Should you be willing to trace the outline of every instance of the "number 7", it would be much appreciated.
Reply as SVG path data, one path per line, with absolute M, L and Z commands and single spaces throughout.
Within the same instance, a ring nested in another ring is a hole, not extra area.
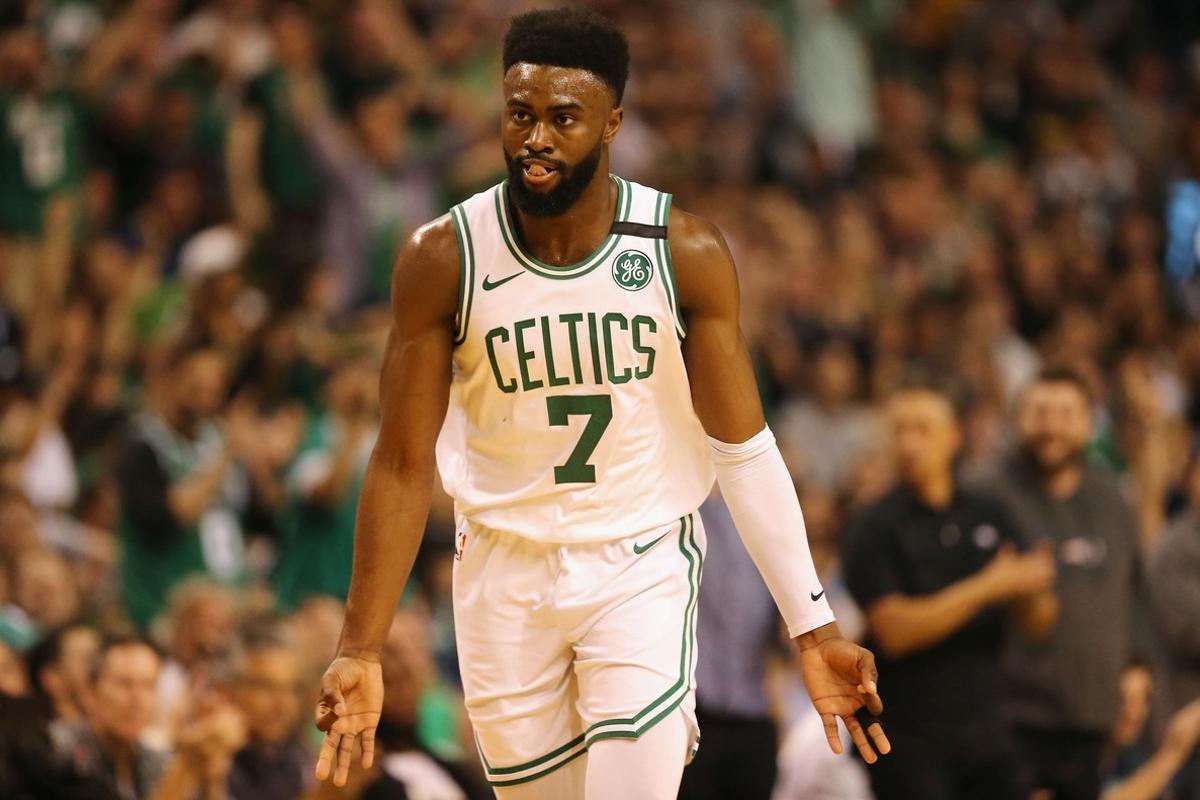
M 555 395 L 546 398 L 550 426 L 568 426 L 570 416 L 585 415 L 589 417 L 578 443 L 564 464 L 554 468 L 555 484 L 576 483 L 596 483 L 596 466 L 587 463 L 612 419 L 613 414 L 611 395 Z

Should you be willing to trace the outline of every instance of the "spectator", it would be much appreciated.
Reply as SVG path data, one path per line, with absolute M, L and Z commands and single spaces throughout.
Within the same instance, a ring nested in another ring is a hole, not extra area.
M 1196 515 L 1200 506 L 1200 459 L 1193 458 L 1186 485 L 1189 508 L 1173 520 L 1150 553 L 1147 562 L 1147 583 L 1151 610 L 1161 645 L 1164 664 L 1159 677 L 1162 686 L 1160 705 L 1169 713 L 1200 700 L 1200 518 Z M 1180 779 L 1179 796 L 1188 800 L 1200 800 L 1200 754 L 1196 754 L 1185 767 Z
M 160 671 L 158 679 L 158 714 L 146 737 L 165 747 L 169 742 L 174 728 L 192 705 L 219 680 L 229 672 L 237 644 L 237 611 L 235 597 L 225 586 L 201 575 L 194 575 L 183 580 L 172 589 L 165 613 L 156 623 L 157 639 L 165 645 L 169 655 Z
M 250 639 L 245 645 L 233 689 L 233 695 L 238 709 L 245 716 L 249 737 L 247 744 L 235 754 L 229 778 L 229 795 L 232 800 L 282 800 L 301 796 L 312 779 L 311 754 L 298 737 L 298 725 L 301 715 L 300 695 L 301 667 L 296 654 L 283 639 L 266 634 Z
M 42 800 L 49 797 L 58 800 L 124 800 L 103 779 L 78 773 L 70 763 L 64 763 L 53 755 L 54 746 L 37 701 L 29 698 L 15 698 L 0 692 L 0 795 L 8 800 Z
M 1197 744 L 1200 740 L 1200 700 L 1189 703 L 1174 714 L 1167 726 L 1161 745 L 1135 772 L 1105 790 L 1100 800 L 1151 800 L 1164 796 L 1164 791 L 1170 789 L 1170 797 L 1182 800 L 1193 800 L 1198 796 L 1192 776 L 1180 771 L 1190 759 L 1193 763 L 1197 754 Z M 1172 784 L 1177 775 L 1184 780 Z
M 297 82 L 312 81 L 324 95 L 323 81 L 318 72 L 316 31 L 301 3 L 277 3 L 268 14 L 276 62 L 249 81 L 244 100 L 230 127 L 227 147 L 232 205 L 243 228 L 257 232 L 271 229 L 277 233 L 270 247 L 281 274 L 273 278 L 285 300 L 295 300 L 306 270 L 314 264 L 324 186 L 316 164 L 294 120 L 291 108 L 291 94 Z
M 409 612 L 402 612 L 393 623 L 381 654 L 381 665 L 385 682 L 388 686 L 377 731 L 377 745 L 383 751 L 379 759 L 383 774 L 365 787 L 360 796 L 364 800 L 401 800 L 405 798 L 428 797 L 440 800 L 484 800 L 492 795 L 479 778 L 461 765 L 440 758 L 425 744 L 420 729 L 421 706 L 426 705 L 427 689 L 422 689 L 429 677 L 424 655 L 414 644 L 412 624 L 418 620 Z
M 861 369 L 850 343 L 842 339 L 830 338 L 816 346 L 813 358 L 811 397 L 788 404 L 781 409 L 779 427 L 785 455 L 797 481 L 819 487 L 843 487 L 859 463 L 881 445 L 882 433 L 876 412 L 859 399 L 862 391 Z
M 72 624 L 48 633 L 26 656 L 30 677 L 35 694 L 42 701 L 46 718 L 72 724 L 81 722 L 85 718 L 84 696 L 89 684 L 89 674 L 96 651 L 100 644 L 99 634 L 92 628 L 82 624 Z
M 146 747 L 140 740 L 155 712 L 155 687 L 161 662 L 158 653 L 146 641 L 134 638 L 120 638 L 104 642 L 97 650 L 89 678 L 86 704 L 89 715 L 84 723 L 57 722 L 50 729 L 56 753 L 78 772 L 100 780 L 124 800 L 167 800 L 186 796 L 209 783 L 213 765 L 227 749 L 216 733 L 205 731 L 205 736 L 194 736 L 188 750 L 175 755 Z
M 1054 623 L 1053 561 L 1048 549 L 1030 550 L 997 502 L 979 493 L 959 486 L 952 467 L 962 439 L 953 408 L 945 396 L 927 389 L 905 389 L 892 396 L 889 406 L 900 484 L 882 499 L 863 510 L 847 533 L 843 562 L 848 586 L 867 616 L 870 641 L 876 644 L 880 672 L 891 686 L 887 711 L 890 737 L 896 740 L 894 757 L 882 758 L 869 772 L 878 800 L 919 797 L 934 800 L 962 797 L 1023 799 L 1015 742 L 1000 712 L 1001 690 L 999 664 L 1009 611 L 1024 637 L 1041 638 Z
M 366 302 L 377 303 L 387 300 L 392 256 L 405 235 L 423 221 L 435 216 L 436 180 L 429 164 L 437 160 L 437 153 L 422 153 L 407 131 L 407 117 L 411 112 L 394 73 L 383 72 L 357 88 L 349 114 L 351 125 L 344 129 L 326 106 L 315 85 L 299 86 L 293 91 L 292 105 L 298 124 L 331 187 L 321 242 L 332 273 L 337 310 L 346 311 Z
M 22 609 L 37 628 L 43 631 L 51 630 L 75 621 L 79 616 L 81 601 L 76 583 L 65 559 L 56 552 L 46 549 L 30 549 L 21 554 L 15 561 L 13 591 L 17 606 Z
M 1020 446 L 992 484 L 1022 535 L 1032 542 L 1048 542 L 1053 548 L 1057 570 L 1055 586 L 1061 609 L 1059 622 L 1048 641 L 1035 643 L 1013 637 L 1005 659 L 1011 712 L 1018 726 L 1018 739 L 1033 785 L 1066 800 L 1097 797 L 1100 790 L 1100 762 L 1118 713 L 1122 672 L 1134 666 L 1134 625 L 1139 592 L 1138 530 L 1133 511 L 1111 478 L 1086 463 L 1084 454 L 1092 432 L 1091 396 L 1085 382 L 1070 370 L 1050 369 L 1042 372 L 1019 397 L 1015 422 Z
M 235 405 L 228 414 L 223 436 L 214 419 L 220 410 L 226 380 L 225 365 L 216 352 L 202 347 L 182 350 L 168 362 L 155 404 L 134 418 L 130 438 L 121 455 L 117 471 L 123 511 L 120 530 L 122 548 L 121 579 L 125 610 L 143 631 L 161 609 L 171 586 L 192 572 L 205 572 L 226 580 L 238 579 L 242 571 L 241 531 L 236 512 L 237 503 L 245 498 L 245 483 L 239 485 L 235 461 L 238 451 L 254 447 L 252 412 L 243 405 Z
M 322 594 L 344 599 L 348 591 L 359 487 L 378 431 L 377 369 L 366 359 L 353 359 L 336 368 L 324 388 L 325 411 L 311 419 L 308 433 L 291 465 L 286 497 L 280 521 L 281 549 L 272 580 L 281 607 L 292 609 L 310 596 Z
M 29 28 L 6 33 L 6 85 L 0 89 L 0 157 L 4 164 L 4 180 L 0 182 L 0 281 L 4 282 L 4 295 L 20 308 L 29 327 L 27 356 L 37 369 L 45 368 L 57 336 L 56 320 L 61 311 L 69 273 L 71 230 L 82 173 L 84 123 L 81 105 L 54 80 L 43 42 L 35 29 Z
M 778 736 L 765 689 L 768 660 L 781 641 L 779 616 L 771 595 L 740 540 L 724 500 L 715 492 L 699 509 L 708 537 L 704 579 L 701 583 L 697 629 L 697 638 L 706 644 L 699 651 L 697 666 L 697 719 L 704 732 L 704 744 L 684 772 L 679 795 L 682 800 L 702 800 L 736 795 L 749 800 L 770 798 L 775 783 Z

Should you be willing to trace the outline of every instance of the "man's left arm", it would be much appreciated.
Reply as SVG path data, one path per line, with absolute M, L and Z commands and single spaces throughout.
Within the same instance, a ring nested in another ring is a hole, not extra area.
M 739 324 L 739 294 L 735 265 L 722 236 L 712 223 L 675 209 L 670 213 L 668 250 L 672 258 L 686 333 L 683 349 L 695 411 L 709 438 L 710 450 L 719 486 L 743 541 L 772 594 L 791 635 L 800 647 L 804 681 L 823 721 L 831 749 L 842 752 L 835 719 L 841 716 L 865 760 L 871 762 L 891 749 L 879 724 L 871 723 L 866 731 L 855 714 L 863 709 L 877 715 L 882 709 L 873 654 L 841 637 L 812 562 L 799 502 L 789 473 L 765 420 L 751 361 Z

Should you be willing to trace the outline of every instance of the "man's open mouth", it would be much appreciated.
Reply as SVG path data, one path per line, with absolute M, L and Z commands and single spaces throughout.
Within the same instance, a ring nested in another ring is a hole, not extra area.
M 550 181 L 558 170 L 556 166 L 543 161 L 524 161 L 522 165 L 525 180 L 527 184 L 534 185 L 541 185 Z

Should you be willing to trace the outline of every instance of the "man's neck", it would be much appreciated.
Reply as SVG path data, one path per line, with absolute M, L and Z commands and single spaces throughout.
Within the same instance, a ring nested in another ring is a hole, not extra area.
M 195 431 L 195 425 L 190 422 L 188 415 L 180 412 L 173 405 L 164 405 L 159 407 L 159 414 L 169 429 L 177 434 L 181 435 L 188 439 L 192 439 Z
M 514 207 L 519 236 L 526 250 L 541 261 L 560 266 L 577 263 L 592 253 L 607 236 L 614 217 L 616 186 L 608 176 L 606 160 L 602 159 L 594 177 L 573 206 L 561 215 L 550 217 L 541 217 L 529 215 Z
M 72 699 L 60 699 L 55 700 L 54 707 L 56 719 L 69 723 L 77 723 L 83 721 L 84 717 L 78 705 Z
M 912 489 L 923 503 L 932 509 L 941 510 L 947 508 L 952 501 L 955 487 L 952 474 L 948 471 L 928 478 L 917 484 L 912 485 Z
M 99 749 L 104 756 L 114 767 L 114 771 L 119 773 L 123 769 L 127 769 L 131 765 L 133 757 L 133 745 L 98 729 L 93 725 L 91 729 Z
M 1083 475 L 1082 465 L 1076 463 L 1064 466 L 1049 472 L 1043 473 L 1040 482 L 1043 489 L 1052 497 L 1057 500 L 1064 500 L 1075 494 L 1081 483 Z

